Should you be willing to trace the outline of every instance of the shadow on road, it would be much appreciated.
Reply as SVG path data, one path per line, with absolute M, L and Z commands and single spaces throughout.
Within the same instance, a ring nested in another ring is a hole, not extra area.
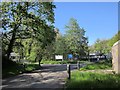
M 67 78 L 67 65 L 65 64 L 59 65 L 60 64 L 56 65 L 41 65 L 42 68 L 31 72 L 29 73 L 24 73 L 13 77 L 7 78 L 3 80 L 2 79 L 2 84 L 4 88 L 25 88 L 23 87 L 28 88 L 26 87 L 30 88 L 28 87 L 33 88 L 44 88 L 48 87 L 48 88 L 52 87 L 50 88 L 57 87 L 55 88 L 59 87 L 63 87 L 61 85 L 65 84 L 64 83 L 64 79 Z M 77 68 L 77 65 L 76 64 L 72 64 L 71 66 L 71 70 L 73 70 Z
M 37 72 L 35 73 L 40 72 L 56 72 L 67 71 L 67 65 L 65 64 L 63 65 L 41 65 L 41 69 L 33 71 L 33 73 Z M 77 65 L 75 64 L 71 64 L 71 70 L 77 69 Z

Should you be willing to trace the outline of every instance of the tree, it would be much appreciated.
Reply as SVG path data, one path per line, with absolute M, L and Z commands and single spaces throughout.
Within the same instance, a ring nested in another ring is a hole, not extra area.
M 119 39 L 120 41 L 120 30 L 118 30 L 118 33 L 113 36 L 109 41 L 109 45 L 112 47 L 114 43 L 118 41 Z
M 88 45 L 87 47 L 88 40 L 85 36 L 85 31 L 82 27 L 81 29 L 76 19 L 72 18 L 71 18 L 68 25 L 65 26 L 65 27 L 67 31 L 66 32 L 66 36 L 65 34 L 66 38 L 66 41 L 68 45 L 69 51 L 69 53 L 72 53 L 73 55 L 78 54 L 80 56 L 86 55 L 87 51 L 87 49 Z
M 111 52 L 111 47 L 112 49 L 113 44 L 119 40 L 120 40 L 120 32 L 119 30 L 117 34 L 115 34 L 112 38 L 105 40 L 106 39 L 101 40 L 103 39 L 97 39 L 93 45 L 91 46 L 90 47 L 90 51 L 96 53 L 94 52 L 99 52 L 99 54 L 107 54 Z
M 65 36 L 62 36 L 61 34 L 61 36 L 57 38 L 54 44 L 55 52 L 55 54 L 60 55 L 60 54 L 64 56 L 64 58 L 66 58 L 68 53 L 68 44 L 66 43 Z
M 2 35 L 3 35 L 3 42 L 5 46 L 4 50 L 6 51 L 5 53 L 9 59 L 10 54 L 13 50 L 16 44 L 16 42 L 22 44 L 20 40 L 19 39 L 23 40 L 31 38 L 33 38 L 37 40 L 37 42 L 41 43 L 40 45 L 43 50 L 49 43 L 51 43 L 55 36 L 53 22 L 54 24 L 54 12 L 55 4 L 54 6 L 52 2 L 9 2 L 5 3 L 3 1 L 0 5 L 1 9 L 2 9 L 2 13 L 0 17 L 1 17 L 2 23 L 2 27 L 3 31 L 4 31 Z M 29 49 L 31 52 L 30 48 Z
M 109 40 L 106 40 L 102 39 L 104 40 L 97 39 L 94 45 L 93 44 L 94 48 L 94 52 L 99 52 L 99 54 L 106 54 L 110 52 L 110 46 L 108 44 Z

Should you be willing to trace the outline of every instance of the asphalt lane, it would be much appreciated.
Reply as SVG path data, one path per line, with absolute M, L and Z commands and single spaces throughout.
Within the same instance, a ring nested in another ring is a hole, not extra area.
M 24 73 L 13 77 L 7 78 L 2 80 L 2 86 L 3 90 L 5 88 L 50 88 L 54 89 L 59 88 L 63 88 L 65 84 L 65 80 L 68 76 L 67 69 L 67 65 L 65 64 L 57 64 L 51 65 L 53 64 L 49 65 L 51 64 L 45 64 L 40 66 L 42 66 L 42 68 L 41 69 L 33 71 L 34 72 L 28 73 Z M 77 64 L 70 64 L 71 71 L 72 70 L 78 69 L 77 68 Z M 81 67 L 85 65 L 82 65 L 84 64 L 80 65 Z

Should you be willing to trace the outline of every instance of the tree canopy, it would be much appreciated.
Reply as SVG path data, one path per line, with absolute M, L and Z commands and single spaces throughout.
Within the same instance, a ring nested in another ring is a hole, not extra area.
M 111 52 L 111 47 L 112 49 L 113 44 L 119 40 L 120 40 L 120 29 L 117 34 L 115 34 L 112 38 L 105 40 L 106 39 L 101 40 L 103 39 L 97 39 L 95 43 L 91 46 L 90 47 L 90 51 L 93 52 L 98 52 L 102 54 L 109 54 L 107 53 Z
M 68 24 L 68 25 L 65 26 L 66 30 L 66 36 L 65 34 L 66 38 L 66 42 L 68 43 L 69 53 L 76 54 L 80 56 L 86 55 L 88 46 L 87 43 L 88 45 L 88 40 L 86 36 L 85 38 L 85 31 L 82 27 L 81 29 L 76 19 L 72 18 L 71 18 Z
M 31 48 L 32 50 L 31 46 L 39 47 L 41 48 L 36 49 L 41 52 L 42 51 L 37 49 L 43 49 L 53 41 L 55 40 L 55 35 L 56 35 L 54 31 L 54 24 L 53 26 L 54 20 L 54 11 L 55 5 L 51 2 L 7 2 L 8 3 L 4 2 L 3 1 L 0 5 L 1 9 L 2 9 L 2 13 L 0 17 L 1 17 L 2 22 L 2 26 L 3 34 L 2 32 L 3 46 L 4 46 L 3 49 L 4 54 L 7 54 L 8 59 L 9 58 L 11 51 L 12 53 L 14 49 L 18 47 L 19 49 L 23 50 L 27 49 L 29 54 L 30 54 Z M 19 51 L 18 48 L 16 51 Z

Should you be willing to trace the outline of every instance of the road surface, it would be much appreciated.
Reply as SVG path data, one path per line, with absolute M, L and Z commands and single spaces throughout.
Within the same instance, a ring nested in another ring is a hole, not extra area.
M 42 69 L 36 70 L 31 73 L 25 73 L 12 77 L 5 79 L 2 80 L 2 86 L 3 90 L 6 88 L 42 88 L 40 89 L 47 88 L 52 88 L 53 90 L 57 88 L 63 88 L 65 84 L 65 80 L 68 76 L 66 68 L 67 68 L 67 65 L 65 64 L 48 65 L 46 64 L 47 65 L 42 65 Z M 77 65 L 75 64 L 71 64 L 71 70 L 75 70 L 77 67 Z

